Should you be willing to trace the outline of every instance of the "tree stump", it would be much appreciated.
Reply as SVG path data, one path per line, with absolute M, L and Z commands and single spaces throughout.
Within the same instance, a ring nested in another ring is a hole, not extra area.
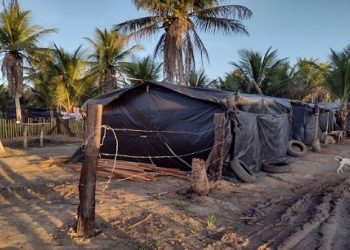
M 192 158 L 192 191 L 197 194 L 200 195 L 208 195 L 209 191 L 209 185 L 208 178 L 206 172 L 205 161 L 201 159 L 194 158 L 193 160 Z

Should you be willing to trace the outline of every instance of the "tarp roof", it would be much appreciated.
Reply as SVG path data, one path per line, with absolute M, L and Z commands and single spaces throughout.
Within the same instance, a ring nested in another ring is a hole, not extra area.
M 244 109 L 244 111 L 251 112 L 256 112 L 256 109 L 263 108 L 266 113 L 274 112 L 287 113 L 291 112 L 291 106 L 289 100 L 275 97 L 246 94 L 236 94 L 232 92 L 214 89 L 183 86 L 169 83 L 150 81 L 145 81 L 145 82 L 128 87 L 116 90 L 109 93 L 89 100 L 81 108 L 86 109 L 87 103 L 107 105 L 116 100 L 126 93 L 137 88 L 144 88 L 146 89 L 153 86 L 163 88 L 194 99 L 215 103 L 229 109 L 236 105 L 248 107 L 248 110 Z

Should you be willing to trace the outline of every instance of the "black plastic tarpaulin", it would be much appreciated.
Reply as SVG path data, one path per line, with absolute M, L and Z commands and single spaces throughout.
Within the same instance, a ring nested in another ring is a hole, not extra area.
M 226 135 L 224 145 L 224 166 L 228 166 L 230 160 L 236 157 L 247 163 L 253 172 L 260 171 L 261 161 L 275 158 L 284 157 L 291 128 L 291 104 L 284 99 L 252 95 L 235 95 L 231 92 L 212 89 L 193 88 L 166 83 L 146 82 L 131 87 L 118 90 L 97 98 L 91 99 L 86 103 L 104 104 L 103 124 L 112 127 L 117 134 L 118 146 L 118 158 L 133 161 L 151 162 L 163 166 L 187 169 L 193 157 L 206 159 L 214 143 L 214 113 L 224 113 L 227 119 L 225 126 Z M 116 153 L 116 142 L 112 131 L 107 131 L 100 152 L 111 157 Z M 174 156 L 171 151 L 188 163 L 187 165 Z
M 299 140 L 303 142 L 307 145 L 311 145 L 315 132 L 316 128 L 316 124 L 315 105 L 313 104 L 296 101 L 291 102 L 293 108 L 292 131 L 292 135 L 293 139 Z M 339 106 L 334 103 L 324 103 L 318 104 L 319 110 L 319 123 L 317 131 L 317 137 L 319 138 L 322 133 L 329 132 L 339 129 L 336 114 L 339 110 L 338 111 Z

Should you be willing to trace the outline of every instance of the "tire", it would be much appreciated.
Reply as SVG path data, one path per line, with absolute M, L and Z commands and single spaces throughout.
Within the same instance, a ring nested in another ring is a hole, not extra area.
M 287 173 L 291 171 L 291 165 L 289 165 L 289 162 L 285 161 L 268 161 L 264 163 L 263 163 L 262 167 L 263 171 L 270 173 Z
M 233 159 L 230 164 L 230 166 L 235 175 L 242 181 L 247 183 L 251 183 L 255 181 L 255 177 L 253 173 L 251 173 L 251 172 L 245 163 L 238 159 Z
M 292 140 L 288 142 L 288 148 L 287 153 L 292 156 L 299 157 L 303 157 L 307 153 L 307 149 L 305 145 L 301 142 L 296 140 Z M 297 147 L 299 149 L 294 149 Z

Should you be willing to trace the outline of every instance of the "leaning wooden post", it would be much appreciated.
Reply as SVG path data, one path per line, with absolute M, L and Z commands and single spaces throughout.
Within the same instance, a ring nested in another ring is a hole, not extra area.
M 222 178 L 222 174 L 224 151 L 225 129 L 225 114 L 223 113 L 215 113 L 214 116 L 215 135 L 214 136 L 214 146 L 211 152 L 210 153 L 210 161 L 209 166 L 210 164 L 209 172 L 213 180 L 219 180 Z
M 94 235 L 95 229 L 95 200 L 96 178 L 97 163 L 100 144 L 101 136 L 102 114 L 102 105 L 97 105 L 89 104 L 87 108 L 87 134 L 91 136 L 91 137 L 86 147 L 85 156 L 81 172 L 80 180 L 79 185 L 79 197 L 80 201 L 78 209 L 77 235 L 80 236 L 90 237 Z

